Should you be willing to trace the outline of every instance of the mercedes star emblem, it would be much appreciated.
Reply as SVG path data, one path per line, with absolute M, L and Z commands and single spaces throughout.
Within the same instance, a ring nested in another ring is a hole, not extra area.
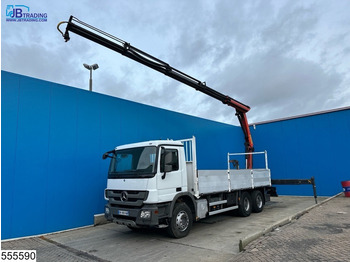
M 128 195 L 126 191 L 122 191 L 124 192 L 121 192 L 121 196 L 120 197 L 121 201 L 123 201 L 123 202 L 128 200 Z

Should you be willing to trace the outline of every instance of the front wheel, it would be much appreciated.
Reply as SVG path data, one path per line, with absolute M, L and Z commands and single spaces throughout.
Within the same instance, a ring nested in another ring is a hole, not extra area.
M 176 204 L 171 218 L 169 223 L 168 232 L 172 237 L 177 238 L 181 238 L 187 236 L 192 227 L 193 220 L 192 215 L 192 213 L 189 207 L 184 203 L 179 203 L 177 204 Z

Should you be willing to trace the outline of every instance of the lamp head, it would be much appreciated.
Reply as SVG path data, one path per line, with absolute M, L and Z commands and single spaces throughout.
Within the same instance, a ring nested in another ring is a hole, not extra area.
M 91 69 L 95 70 L 99 68 L 98 64 L 89 65 L 84 63 L 83 65 L 86 69 L 91 70 Z

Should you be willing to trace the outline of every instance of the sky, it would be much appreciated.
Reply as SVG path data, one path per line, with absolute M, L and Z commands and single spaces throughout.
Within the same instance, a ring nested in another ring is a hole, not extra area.
M 123 56 L 73 33 L 69 33 L 72 40 L 66 43 L 56 28 L 59 22 L 68 20 L 70 15 L 113 35 L 166 62 L 173 67 L 206 83 L 210 87 L 251 107 L 247 115 L 249 123 L 253 123 L 350 106 L 350 0 L 302 0 L 257 1 L 253 0 L 117 0 L 95 1 L 89 0 L 69 1 L 19 0 L 1 0 L 1 69 L 7 71 L 88 90 L 89 86 L 89 71 L 83 67 L 83 63 L 90 64 L 98 63 L 99 68 L 93 72 L 93 92 L 100 93 L 170 110 L 230 124 L 239 125 L 233 108 Z M 47 22 L 6 22 L 6 10 L 9 5 L 24 5 L 30 8 L 30 12 L 47 14 Z

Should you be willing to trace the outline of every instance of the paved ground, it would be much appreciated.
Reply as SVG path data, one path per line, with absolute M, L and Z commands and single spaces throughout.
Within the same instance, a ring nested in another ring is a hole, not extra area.
M 278 228 L 262 237 L 248 244 L 244 251 L 237 255 L 232 261 L 328 261 L 350 261 L 350 199 L 341 195 L 327 202 L 316 207 L 296 220 L 289 224 Z
M 195 223 L 193 229 L 188 237 L 181 239 L 171 239 L 162 230 L 134 232 L 125 227 L 114 224 L 108 224 L 38 237 L 1 242 L 2 249 L 37 249 L 38 261 L 165 261 L 290 261 L 349 261 L 350 219 L 350 198 L 339 196 L 312 209 L 303 216 L 300 215 L 314 205 L 314 198 L 298 197 L 274 197 L 261 214 L 253 214 L 247 218 L 236 217 L 229 214 L 214 216 L 204 220 L 200 223 Z M 245 251 L 239 253 L 239 244 L 242 239 L 241 244 L 263 232 L 267 232 L 275 227 L 275 229 L 244 247 Z M 300 218 L 295 220 L 289 221 L 295 217 Z M 277 225 L 287 224 L 282 227 Z M 325 200 L 320 197 L 319 201 Z

